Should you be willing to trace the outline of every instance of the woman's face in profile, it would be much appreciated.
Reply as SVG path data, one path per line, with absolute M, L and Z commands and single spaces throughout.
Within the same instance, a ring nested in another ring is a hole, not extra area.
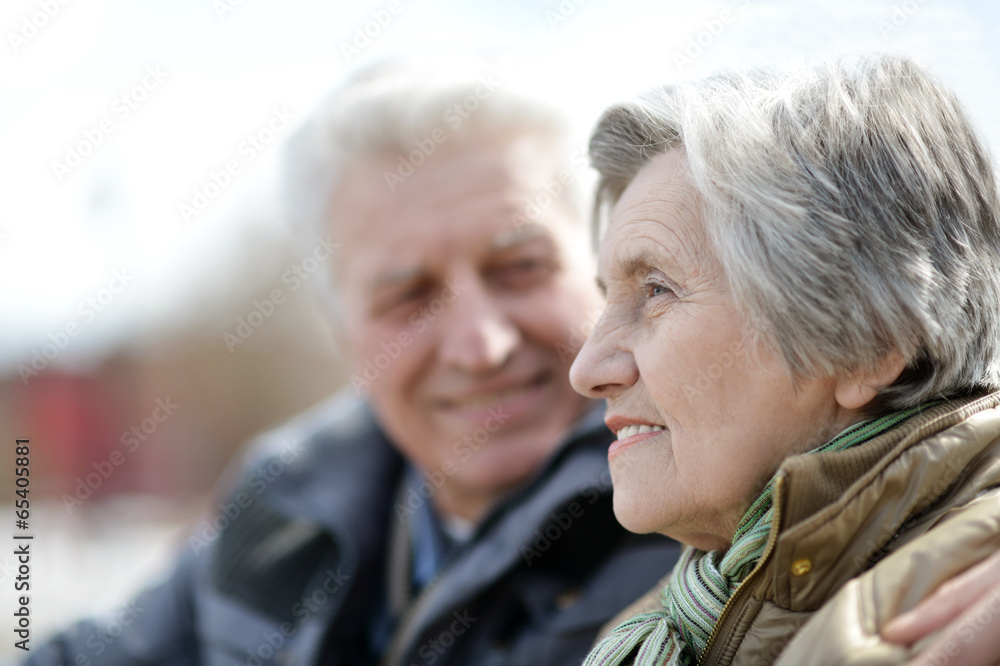
M 608 401 L 606 423 L 618 437 L 609 450 L 616 516 L 625 527 L 636 532 L 661 532 L 702 549 L 726 548 L 744 511 L 788 454 L 816 448 L 852 422 L 835 401 L 833 379 L 800 379 L 796 388 L 781 356 L 758 341 L 759 333 L 739 314 L 721 264 L 707 237 L 697 193 L 690 183 L 683 149 L 673 149 L 643 166 L 616 204 L 599 251 L 598 279 L 607 291 L 607 309 L 571 368 L 571 381 L 578 392 Z

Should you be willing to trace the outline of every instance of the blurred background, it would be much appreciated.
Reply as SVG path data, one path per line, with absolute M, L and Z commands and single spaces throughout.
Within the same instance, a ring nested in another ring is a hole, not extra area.
M 984 0 L 848 0 L 840 1 L 513 0 L 505 3 L 449 0 L 384 0 L 328 3 L 317 0 L 7 0 L 0 9 L 0 207 L 0 534 L 8 545 L 14 529 L 14 439 L 30 437 L 33 640 L 80 614 L 114 610 L 140 584 L 156 579 L 212 503 L 211 490 L 228 460 L 248 437 L 310 405 L 341 386 L 345 375 L 307 283 L 315 268 L 295 243 L 275 193 L 283 143 L 321 94 L 353 68 L 385 55 L 446 47 L 513 54 L 536 86 L 565 107 L 585 130 L 605 105 L 654 84 L 710 73 L 720 67 L 875 51 L 912 54 L 959 93 L 996 155 L 1000 143 L 1000 8 Z M 2 546 L 0 560 L 0 614 L 7 618 L 14 604 L 12 547 Z M 269 308 L 263 301 L 278 288 L 288 299 Z M 0 657 L 12 655 L 11 640 L 3 640 Z

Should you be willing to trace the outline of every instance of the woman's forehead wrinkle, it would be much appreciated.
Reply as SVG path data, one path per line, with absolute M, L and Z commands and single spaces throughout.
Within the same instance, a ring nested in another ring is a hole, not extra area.
M 644 201 L 620 211 L 618 218 L 622 226 L 621 231 L 628 237 L 628 244 L 640 242 L 644 245 L 650 244 L 658 248 L 672 264 L 671 268 L 682 272 L 675 277 L 684 277 L 696 268 L 696 260 L 700 254 L 701 234 L 683 233 L 694 226 L 688 223 L 670 224 L 667 220 L 680 220 L 680 216 L 687 214 L 678 208 L 676 201 L 657 199 Z

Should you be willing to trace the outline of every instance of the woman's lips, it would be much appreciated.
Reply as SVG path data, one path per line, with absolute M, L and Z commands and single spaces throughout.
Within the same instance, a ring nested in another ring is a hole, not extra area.
M 633 424 L 624 426 L 618 430 L 616 434 L 618 439 L 624 439 L 639 434 L 643 434 L 655 431 L 661 431 L 666 429 L 666 427 L 661 425 Z
M 633 424 L 620 428 L 617 433 L 617 439 L 611 443 L 608 452 L 608 457 L 609 461 L 614 457 L 635 444 L 660 435 L 667 430 L 665 426 L 659 425 L 645 425 Z

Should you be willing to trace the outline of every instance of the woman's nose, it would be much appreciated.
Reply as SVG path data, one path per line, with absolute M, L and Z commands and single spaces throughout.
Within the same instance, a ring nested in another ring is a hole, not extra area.
M 634 384 L 638 380 L 639 374 L 632 354 L 617 336 L 615 327 L 609 325 L 607 318 L 603 316 L 591 333 L 578 354 L 570 370 L 570 380 L 573 387 L 578 393 L 591 398 L 609 398 Z

